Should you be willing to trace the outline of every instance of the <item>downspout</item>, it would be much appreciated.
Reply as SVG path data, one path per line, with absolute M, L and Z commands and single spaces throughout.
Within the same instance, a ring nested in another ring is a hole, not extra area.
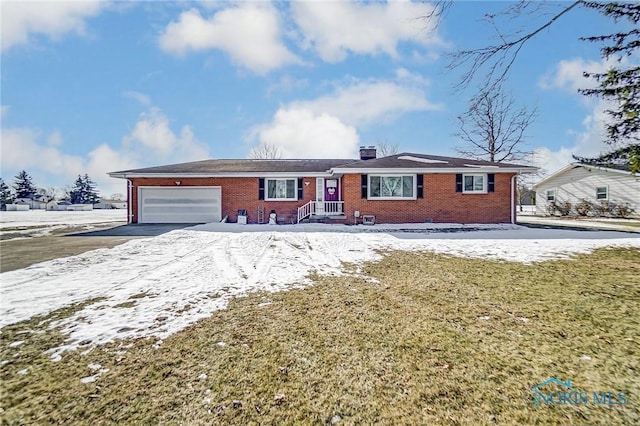
M 517 177 L 517 173 L 512 176 L 511 181 L 511 223 L 514 224 L 516 223 L 515 208 L 515 184 Z
M 132 184 L 131 180 L 127 178 L 128 194 L 127 198 L 128 200 L 127 206 L 128 214 L 128 220 L 127 224 L 131 224 L 132 222 L 133 213 L 132 198 Z

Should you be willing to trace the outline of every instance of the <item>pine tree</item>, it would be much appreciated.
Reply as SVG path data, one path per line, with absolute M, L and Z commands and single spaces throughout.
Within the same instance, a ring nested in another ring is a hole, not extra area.
M 16 198 L 31 198 L 36 192 L 36 188 L 33 183 L 32 179 L 27 172 L 23 170 L 16 175 L 14 183 L 15 194 Z
M 76 204 L 94 204 L 98 201 L 99 197 L 95 187 L 95 184 L 87 174 L 83 175 L 78 175 L 73 187 L 69 193 L 71 199 L 71 203 Z
M 3 210 L 7 204 L 9 204 L 13 203 L 14 199 L 9 187 L 8 186 L 1 177 L 0 180 L 0 205 Z
M 84 186 L 85 194 L 86 204 L 96 204 L 99 200 L 99 196 L 97 191 L 95 182 L 86 174 L 83 177 Z

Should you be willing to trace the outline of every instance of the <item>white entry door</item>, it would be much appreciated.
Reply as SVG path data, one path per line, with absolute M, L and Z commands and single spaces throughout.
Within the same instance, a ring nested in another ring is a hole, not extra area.
M 325 185 L 325 178 L 316 178 L 316 215 L 324 215 L 325 211 L 324 199 Z
M 221 218 L 221 187 L 138 187 L 138 223 L 198 223 L 219 222 Z

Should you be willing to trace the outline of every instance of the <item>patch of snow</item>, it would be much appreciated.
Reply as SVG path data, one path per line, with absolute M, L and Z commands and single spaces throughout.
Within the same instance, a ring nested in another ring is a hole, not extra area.
M 28 372 L 28 368 L 27 368 L 17 371 L 17 374 L 20 375 L 26 375 Z
M 518 319 L 523 322 L 526 323 L 530 322 L 529 321 L 529 319 L 525 317 L 519 317 Z
M 490 320 L 490 316 L 481 316 L 476 319 L 481 320 L 485 321 Z
M 219 347 L 225 347 L 226 345 L 226 343 L 222 341 L 218 342 L 215 344 Z
M 14 348 L 19 346 L 23 344 L 26 341 L 16 341 L 9 344 L 10 349 L 11 348 Z
M 58 359 L 62 351 L 79 348 L 90 350 L 94 346 L 121 339 L 155 336 L 162 339 L 225 307 L 230 299 L 256 291 L 276 292 L 309 285 L 308 274 L 314 271 L 320 274 L 343 274 L 342 263 L 360 264 L 380 259 L 379 250 L 425 251 L 456 256 L 529 263 L 567 257 L 575 253 L 587 253 L 599 247 L 640 247 L 640 235 L 603 231 L 598 232 L 548 229 L 534 229 L 513 225 L 416 224 L 360 226 L 312 224 L 279 226 L 220 224 L 216 223 L 177 230 L 153 238 L 133 240 L 110 249 L 101 249 L 37 264 L 24 269 L 0 274 L 0 327 L 94 298 L 105 298 L 88 305 L 68 318 L 51 322 L 51 327 L 59 327 L 69 338 L 66 344 L 51 351 L 52 359 Z
M 587 360 L 587 361 L 592 359 L 591 357 L 585 354 L 583 354 L 580 359 L 583 360 Z
M 198 380 L 206 380 L 208 378 L 207 374 L 203 373 L 198 376 Z
M 433 164 L 438 163 L 445 164 L 449 163 L 447 161 L 430 159 L 418 157 L 410 156 L 399 156 L 398 159 L 401 160 L 407 160 L 417 162 Z

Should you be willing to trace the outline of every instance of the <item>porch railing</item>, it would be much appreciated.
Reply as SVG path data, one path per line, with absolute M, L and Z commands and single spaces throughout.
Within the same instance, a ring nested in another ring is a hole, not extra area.
M 312 200 L 297 209 L 297 223 L 306 218 L 316 213 L 320 216 L 335 216 L 342 215 L 344 210 L 343 209 L 344 201 L 330 201 L 320 202 Z
M 298 207 L 297 212 L 297 223 L 315 213 L 316 206 L 316 202 L 312 200 L 302 206 Z
M 339 215 L 343 214 L 343 206 L 344 202 L 342 201 L 325 201 L 324 204 L 324 215 L 330 216 L 331 215 Z

